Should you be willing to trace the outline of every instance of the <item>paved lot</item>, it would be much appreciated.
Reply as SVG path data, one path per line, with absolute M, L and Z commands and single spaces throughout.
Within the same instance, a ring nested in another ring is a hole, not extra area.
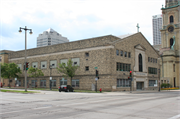
M 0 93 L 0 118 L 3 119 L 180 119 L 180 91 L 166 91 L 158 93 L 153 93 L 133 92 L 133 94 L 126 92 L 112 92 L 99 94 L 93 93 L 72 93 L 43 91 L 39 94 L 29 94 L 7 93 Z

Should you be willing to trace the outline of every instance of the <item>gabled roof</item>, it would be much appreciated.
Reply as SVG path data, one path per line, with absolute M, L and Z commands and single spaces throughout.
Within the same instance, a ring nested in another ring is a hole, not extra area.
M 146 50 L 146 48 L 139 44 L 133 47 L 140 50 Z

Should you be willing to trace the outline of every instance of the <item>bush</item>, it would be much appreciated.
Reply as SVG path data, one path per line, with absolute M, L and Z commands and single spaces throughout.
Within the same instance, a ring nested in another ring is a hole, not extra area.
M 162 83 L 161 86 L 161 88 L 166 88 L 173 87 L 168 83 L 169 84 L 163 83 Z

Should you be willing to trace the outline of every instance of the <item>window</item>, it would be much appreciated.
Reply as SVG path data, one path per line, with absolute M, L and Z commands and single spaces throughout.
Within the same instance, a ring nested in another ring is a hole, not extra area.
M 127 52 L 124 52 L 125 57 L 127 57 Z
M 126 79 L 117 79 L 117 87 L 130 87 L 130 80 Z
M 89 57 L 89 53 L 85 53 L 85 56 L 88 57 Z
M 157 68 L 148 67 L 148 73 L 151 74 L 157 74 Z
M 22 64 L 17 64 L 19 69 L 22 69 Z
M 77 78 L 76 80 L 72 80 L 72 87 L 79 87 L 79 80 Z
M 175 73 L 175 64 L 173 64 L 173 70 Z
M 128 57 L 131 58 L 131 52 L 128 52 Z
M 131 67 L 131 64 L 126 64 L 117 62 L 117 69 L 116 67 L 117 71 L 130 71 Z
M 149 85 L 150 87 L 154 87 L 157 83 L 157 80 L 149 80 Z
M 79 67 L 79 58 L 72 58 L 72 61 L 74 65 L 78 65 Z
M 85 71 L 89 71 L 89 66 L 86 66 L 85 69 Z
M 61 64 L 64 63 L 67 65 L 68 59 L 61 59 L 60 62 Z
M 50 68 L 56 68 L 57 66 L 57 60 L 51 60 L 50 63 Z
M 52 80 L 51 81 L 51 85 L 52 87 L 56 87 L 56 80 L 54 79 Z
M 139 72 L 142 72 L 143 70 L 143 69 L 142 56 L 143 55 L 139 54 Z
M 46 87 L 46 80 L 40 80 L 40 87 Z
M 42 61 L 41 64 L 41 69 L 43 69 L 47 68 L 47 61 Z
M 123 51 L 121 51 L 121 56 L 123 56 Z
M 38 68 L 38 62 L 33 62 L 32 65 L 33 68 Z
M 170 23 L 173 23 L 174 21 L 172 14 L 170 17 Z
M 116 54 L 118 57 L 119 53 L 119 50 L 116 50 Z
M 2 57 L 0 55 L 0 63 L 2 61 Z
M 67 79 L 61 79 L 60 81 L 60 85 L 67 85 Z
M 171 38 L 170 41 L 170 49 L 173 44 L 173 38 Z
M 37 87 L 37 80 L 31 80 L 31 86 L 33 87 Z
M 151 60 L 150 62 L 152 62 L 152 57 Z
M 150 57 L 148 57 L 148 62 L 150 62 Z

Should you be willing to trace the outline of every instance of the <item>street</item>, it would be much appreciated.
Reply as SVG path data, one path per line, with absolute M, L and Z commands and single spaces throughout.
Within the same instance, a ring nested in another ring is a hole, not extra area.
M 0 115 L 1 119 L 176 119 L 180 118 L 180 96 L 179 98 L 180 91 L 166 91 L 147 93 L 140 93 L 118 92 L 96 93 L 85 93 L 67 92 L 45 91 L 41 91 L 41 93 L 35 94 L 6 93 L 0 91 Z

